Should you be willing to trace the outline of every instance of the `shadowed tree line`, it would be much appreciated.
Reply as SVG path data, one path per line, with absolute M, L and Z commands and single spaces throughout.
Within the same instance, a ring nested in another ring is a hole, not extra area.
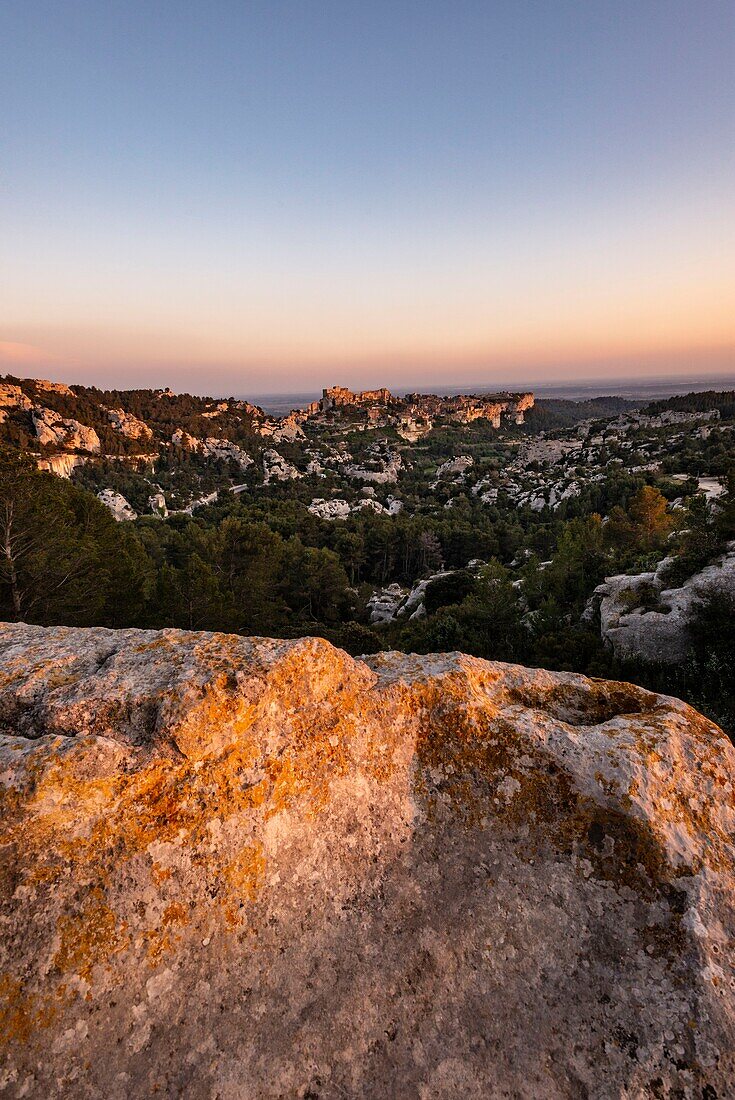
M 618 474 L 560 515 L 509 514 L 461 500 L 447 513 L 390 517 L 362 513 L 345 522 L 327 523 L 309 514 L 301 502 L 283 497 L 248 503 L 231 498 L 198 514 L 118 524 L 92 493 L 43 472 L 13 449 L 0 450 L 0 614 L 4 619 L 49 624 L 161 627 L 165 626 L 277 636 L 321 635 L 356 654 L 390 647 L 422 652 L 460 650 L 482 657 L 627 679 L 686 698 L 731 730 L 735 726 L 733 609 L 724 598 L 702 605 L 694 627 L 691 659 L 673 670 L 616 662 L 601 642 L 598 629 L 580 618 L 589 596 L 606 575 L 650 569 L 675 545 L 666 583 L 674 585 L 711 560 L 735 534 L 735 474 L 731 473 L 719 509 L 709 508 L 702 496 L 693 496 L 677 522 L 660 490 Z M 367 622 L 366 601 L 376 585 L 397 580 L 407 584 L 444 567 L 458 570 L 428 584 L 425 618 L 374 628 Z M 488 562 L 478 573 L 459 568 L 474 557 Z M 568 514 L 599 501 L 607 513 Z

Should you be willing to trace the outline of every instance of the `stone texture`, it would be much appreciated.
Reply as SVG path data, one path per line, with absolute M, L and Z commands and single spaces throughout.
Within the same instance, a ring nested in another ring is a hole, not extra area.
M 176 429 L 172 435 L 171 440 L 174 445 L 183 447 L 184 449 L 196 451 L 208 458 L 235 461 L 243 471 L 253 464 L 253 460 L 245 451 L 232 441 L 213 437 L 202 439 L 192 436 L 182 429 Z
M 269 484 L 274 481 L 284 481 L 297 479 L 302 476 L 297 468 L 286 460 L 281 454 L 274 449 L 265 449 L 262 454 L 262 459 L 264 475 L 264 484 Z
M 106 410 L 111 426 L 127 438 L 147 442 L 153 438 L 153 432 L 146 423 L 120 408 L 110 408 Z
M 675 664 L 686 658 L 691 646 L 690 626 L 697 609 L 703 601 L 721 594 L 735 599 L 735 542 L 731 542 L 721 557 L 688 579 L 680 588 L 665 588 L 665 578 L 670 559 L 664 559 L 655 571 L 632 575 L 622 574 L 608 578 L 596 588 L 585 611 L 587 622 L 599 620 L 601 636 L 620 658 L 638 658 L 656 664 Z M 648 606 L 652 598 L 656 601 L 656 607 Z
M 101 445 L 96 431 L 74 419 L 64 418 L 52 409 L 41 407 L 32 409 L 32 418 L 36 435 L 41 445 L 59 447 L 69 450 L 99 453 Z
M 735 1088 L 733 961 L 733 748 L 719 730 L 681 702 L 633 687 L 450 655 L 420 657 L 389 653 L 357 661 L 320 640 L 274 641 L 201 633 L 7 626 L 0 632 L 0 1088 L 10 1097 L 363 1098 L 727 1097 Z
M 5 408 L 17 408 L 28 412 L 32 407 L 32 403 L 23 392 L 20 387 L 15 384 L 0 382 L 0 407 Z

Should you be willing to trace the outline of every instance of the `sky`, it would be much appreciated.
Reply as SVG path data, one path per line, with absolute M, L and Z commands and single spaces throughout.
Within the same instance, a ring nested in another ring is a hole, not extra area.
M 0 371 L 105 386 L 159 386 L 216 394 L 291 391 L 339 383 L 356 387 L 480 383 L 731 373 L 735 370 L 735 4 L 730 0 L 407 0 L 259 2 L 244 0 L 2 0 L 0 12 Z

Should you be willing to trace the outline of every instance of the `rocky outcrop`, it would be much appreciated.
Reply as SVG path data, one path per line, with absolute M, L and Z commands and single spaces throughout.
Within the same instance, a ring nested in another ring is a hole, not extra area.
M 171 440 L 174 445 L 197 452 L 207 458 L 218 459 L 236 462 L 242 471 L 253 465 L 254 460 L 236 444 L 230 440 L 211 437 L 200 439 L 191 435 L 182 429 L 177 429 L 172 434 Z
M 404 466 L 403 458 L 399 451 L 395 450 L 382 441 L 377 443 L 370 448 L 367 459 L 363 464 L 352 464 L 344 467 L 344 474 L 352 479 L 367 483 L 385 484 L 397 482 L 400 473 Z
M 156 491 L 148 498 L 148 504 L 150 509 L 153 514 L 165 519 L 168 515 L 168 508 L 164 492 L 159 486 L 155 486 Z
M 393 516 L 397 515 L 403 510 L 403 501 L 389 496 L 385 505 L 374 499 L 369 497 L 352 503 L 342 498 L 325 499 L 321 498 L 314 498 L 308 506 L 308 511 L 322 519 L 330 520 L 347 519 L 350 514 L 365 510 L 371 510 L 377 514 Z
M 85 464 L 90 460 L 87 456 L 65 453 L 47 455 L 36 459 L 38 469 L 44 471 L 52 473 L 57 476 L 68 479 L 76 468 Z
M 25 411 L 29 411 L 32 407 L 32 403 L 23 392 L 20 387 L 15 384 L 0 382 L 0 409 L 16 408 Z
M 135 440 L 149 441 L 153 438 L 153 433 L 146 423 L 120 408 L 112 408 L 106 410 L 108 418 L 112 427 L 125 437 Z
M 324 412 L 334 408 L 353 406 L 378 405 L 388 405 L 395 400 L 388 389 L 384 388 L 367 391 L 354 392 L 342 386 L 334 386 L 323 389 L 322 398 L 317 404 L 319 411 Z
M 46 629 L 13 624 L 0 630 L 0 1087 L 10 1097 L 374 1097 L 724 1097 L 732 1094 L 735 1048 L 733 974 L 733 748 L 720 731 L 682 703 L 633 687 L 447 655 L 419 657 L 388 653 L 357 661 L 320 640 L 278 641 L 178 632 Z
M 74 391 L 66 384 L 64 383 L 55 382 L 44 379 L 33 379 L 32 382 L 36 389 L 45 392 L 53 393 L 63 396 L 75 397 Z
M 302 476 L 298 469 L 290 463 L 278 452 L 274 449 L 268 449 L 263 452 L 262 457 L 264 476 L 264 484 L 269 484 L 274 481 L 284 481 L 297 479 Z
M 735 600 L 735 541 L 722 557 L 687 580 L 680 588 L 666 588 L 666 575 L 672 559 L 664 559 L 654 572 L 609 577 L 597 587 L 585 611 L 585 620 L 592 622 L 599 620 L 601 636 L 621 659 L 635 658 L 654 664 L 676 664 L 685 659 L 691 647 L 691 621 L 704 600 L 723 594 Z
M 42 407 L 33 409 L 32 418 L 36 435 L 41 445 L 62 448 L 66 450 L 87 452 L 96 454 L 100 452 L 100 440 L 95 430 L 74 419 L 64 418 L 52 409 Z
M 467 471 L 474 465 L 474 458 L 469 455 L 463 455 L 450 459 L 439 465 L 436 471 L 435 478 L 432 488 L 436 488 L 442 480 L 447 480 L 451 479 L 453 484 L 461 484 Z
M 375 591 L 367 601 L 366 607 L 370 624 L 382 624 L 391 622 L 395 619 L 398 609 L 404 602 L 410 590 L 396 583 L 393 583 Z
M 274 443 L 303 441 L 306 437 L 300 424 L 296 413 L 292 413 L 280 419 L 267 418 L 254 425 L 259 434 L 264 437 L 271 438 Z
M 328 500 L 323 498 L 313 498 L 308 507 L 309 512 L 321 519 L 330 520 L 336 520 L 348 518 L 352 510 L 350 503 L 346 499 L 336 498 Z
M 137 514 L 124 496 L 110 488 L 105 488 L 97 494 L 99 500 L 109 509 L 116 521 L 133 520 L 137 519 Z

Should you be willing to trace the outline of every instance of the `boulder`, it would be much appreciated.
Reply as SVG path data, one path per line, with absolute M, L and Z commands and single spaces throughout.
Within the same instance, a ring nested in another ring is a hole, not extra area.
M 370 624 L 388 623 L 394 620 L 398 609 L 407 597 L 409 591 L 398 584 L 394 583 L 377 590 L 371 595 L 366 604 Z
M 308 511 L 319 518 L 327 520 L 345 519 L 351 514 L 351 508 L 350 504 L 347 500 L 340 498 L 329 499 L 319 498 L 313 498 L 308 507 Z
M 10 626 L 0 629 L 0 1085 L 8 1097 L 128 1100 L 132 1097 L 517 1098 L 731 1097 L 735 1080 L 733 789 L 735 750 L 720 730 L 683 703 L 636 687 L 446 654 L 419 657 L 392 653 L 356 660 L 319 639 L 269 640 L 203 633 Z
M 671 558 L 664 559 L 653 572 L 609 577 L 596 588 L 583 616 L 588 621 L 599 619 L 601 636 L 621 659 L 635 658 L 655 664 L 675 664 L 685 659 L 691 647 L 691 622 L 703 600 L 722 592 L 735 600 L 735 542 L 731 542 L 723 556 L 688 579 L 680 588 L 665 588 L 665 577 Z

